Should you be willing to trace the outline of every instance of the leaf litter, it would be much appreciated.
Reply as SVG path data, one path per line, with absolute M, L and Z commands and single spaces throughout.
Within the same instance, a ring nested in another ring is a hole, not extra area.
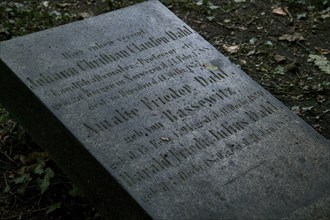
M 310 62 L 313 62 L 314 64 L 315 65 L 323 72 L 327 74 L 330 74 L 330 63 L 325 56 L 321 55 L 309 54 L 309 59 L 306 61 Z
M 302 34 L 296 32 L 293 34 L 285 34 L 279 37 L 279 40 L 283 41 L 285 40 L 291 42 L 297 41 L 301 41 L 305 39 L 304 38 Z
M 283 8 L 281 7 L 276 6 L 272 6 L 271 10 L 272 8 L 272 13 L 277 15 L 286 16 L 287 14 Z

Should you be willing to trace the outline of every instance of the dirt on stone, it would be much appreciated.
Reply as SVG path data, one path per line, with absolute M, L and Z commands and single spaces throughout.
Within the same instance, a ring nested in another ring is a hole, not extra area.
M 329 58 L 330 50 L 329 46 L 330 34 L 330 6 L 328 0 L 225 0 L 201 1 L 183 0 L 179 1 L 163 0 L 166 6 L 230 59 L 234 63 L 240 66 L 246 73 L 273 94 L 321 134 L 330 140 L 330 69 Z M 102 219 L 101 215 L 97 211 L 52 161 L 49 157 L 10 116 L 8 112 L 0 107 L 0 220 L 5 219 Z M 45 1 L 29 0 L 18 1 L 0 1 L 0 41 L 7 40 L 19 36 L 104 13 L 138 3 L 140 1 L 64 0 Z M 316 213 L 311 219 L 323 218 Z

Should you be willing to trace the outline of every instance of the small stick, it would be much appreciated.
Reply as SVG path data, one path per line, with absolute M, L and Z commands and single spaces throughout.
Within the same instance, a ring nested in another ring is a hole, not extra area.
M 290 24 L 293 23 L 293 17 L 291 13 L 289 12 L 288 7 L 285 7 L 284 10 L 289 16 L 290 18 Z

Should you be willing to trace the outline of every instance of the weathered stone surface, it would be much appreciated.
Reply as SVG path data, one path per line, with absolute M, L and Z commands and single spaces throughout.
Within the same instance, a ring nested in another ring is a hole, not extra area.
M 41 145 L 48 149 L 55 160 L 89 195 L 108 217 L 114 214 L 120 217 L 132 212 L 135 217 L 145 217 L 144 209 L 154 219 L 250 219 L 283 218 L 325 197 L 330 184 L 329 169 L 329 141 L 315 131 L 225 57 L 187 25 L 157 1 L 151 1 L 85 20 L 0 43 L 1 68 L 0 83 L 2 89 L 0 99 Z

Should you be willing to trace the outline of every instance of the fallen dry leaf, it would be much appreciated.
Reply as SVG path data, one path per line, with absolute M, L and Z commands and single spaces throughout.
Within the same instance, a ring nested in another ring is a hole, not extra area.
M 330 7 L 326 8 L 328 9 L 323 10 L 320 12 L 321 16 L 320 17 L 325 20 L 326 19 L 330 17 Z
M 247 63 L 247 61 L 242 59 L 239 60 L 240 65 L 246 65 Z
M 301 41 L 305 39 L 304 38 L 300 33 L 295 32 L 293 35 L 287 34 L 285 34 L 279 37 L 279 40 L 285 40 L 291 42 L 297 41 Z
M 330 13 L 326 13 L 328 14 L 324 14 L 320 16 L 321 18 L 325 20 L 326 19 L 330 17 Z
M 275 6 L 272 6 L 272 13 L 277 15 L 286 16 L 287 14 L 284 10 L 283 8 Z
M 300 115 L 301 115 L 301 111 L 300 106 L 295 106 L 291 107 L 291 109 L 295 114 Z
M 25 156 L 26 155 L 20 155 L 20 157 L 19 158 L 22 163 L 25 164 L 37 161 L 38 158 L 40 158 L 44 160 L 46 160 L 48 157 L 48 153 L 46 152 L 33 152 L 29 154 Z
M 326 98 L 324 96 L 320 95 L 319 94 L 316 98 L 318 103 L 322 104 L 325 100 L 326 102 Z
M 254 55 L 256 52 L 255 50 L 252 50 L 248 52 L 247 55 L 248 56 Z
M 78 17 L 84 19 L 88 18 L 93 16 L 93 14 L 86 12 L 82 12 L 78 14 Z
M 218 70 L 218 67 L 217 66 L 213 66 L 208 64 L 203 64 L 204 67 L 209 70 L 212 71 Z
M 314 62 L 314 63 L 319 69 L 325 73 L 330 75 L 330 63 L 325 56 L 321 55 L 309 54 L 309 59 L 306 61 L 310 62 Z
M 223 47 L 227 52 L 231 54 L 235 53 L 239 50 L 239 46 L 238 45 L 228 46 L 227 45 L 223 45 Z
M 170 141 L 170 139 L 166 137 L 161 137 L 161 140 L 166 141 Z
M 297 15 L 297 20 L 300 20 L 307 17 L 307 13 L 305 12 Z
M 38 165 L 37 163 L 35 164 L 33 164 L 28 166 L 24 166 L 20 168 L 20 169 L 15 172 L 20 175 L 25 173 L 29 173 L 33 171 Z
M 298 68 L 298 67 L 297 63 L 293 62 L 294 63 L 290 63 L 284 66 L 285 70 L 285 72 L 293 72 L 297 70 Z
M 330 54 L 330 50 L 316 47 L 315 49 L 321 54 L 323 55 L 327 55 Z
M 42 4 L 45 8 L 49 7 L 49 1 L 43 1 Z
M 71 4 L 69 3 L 59 3 L 56 5 L 62 8 L 65 8 L 69 6 L 71 6 Z
M 275 55 L 274 58 L 274 60 L 278 63 L 286 60 L 286 58 L 284 56 L 280 55 Z

